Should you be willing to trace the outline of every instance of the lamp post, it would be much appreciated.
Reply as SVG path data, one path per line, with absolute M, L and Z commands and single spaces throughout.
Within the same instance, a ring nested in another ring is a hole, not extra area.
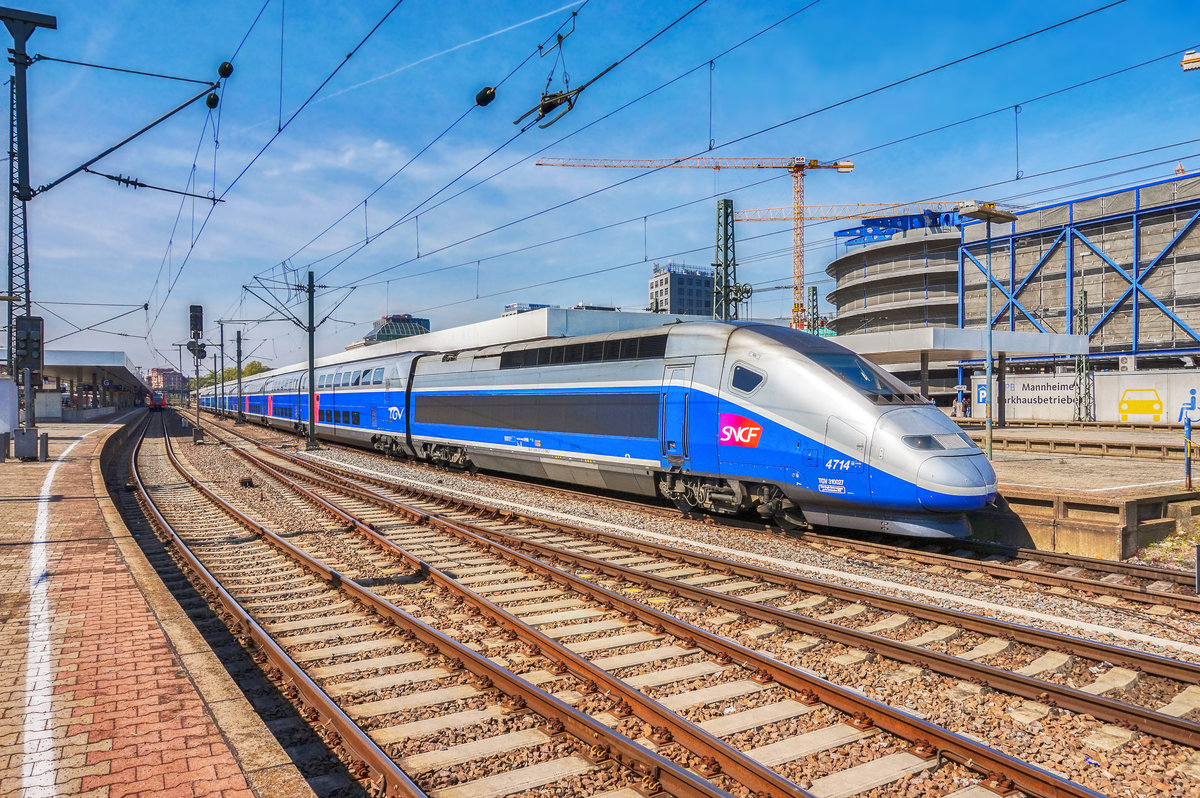
M 985 411 L 985 452 L 988 459 L 992 459 L 993 451 L 993 392 L 992 388 L 993 370 L 992 276 L 991 247 L 992 240 L 991 225 L 993 221 L 1010 223 L 1017 221 L 1017 215 L 998 208 L 994 202 L 976 202 L 961 205 L 958 212 L 960 216 L 986 221 L 986 227 L 986 320 L 987 327 L 986 344 Z

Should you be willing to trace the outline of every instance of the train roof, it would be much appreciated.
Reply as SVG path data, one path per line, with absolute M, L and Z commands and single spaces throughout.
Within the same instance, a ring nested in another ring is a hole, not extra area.
M 317 358 L 315 364 L 317 369 L 414 353 L 457 352 L 518 343 L 654 329 L 677 323 L 692 322 L 714 322 L 706 317 L 633 312 L 580 310 L 556 308 L 543 308 L 519 314 L 357 348 Z M 306 369 L 308 361 L 301 361 L 254 375 L 255 379 L 269 378 Z

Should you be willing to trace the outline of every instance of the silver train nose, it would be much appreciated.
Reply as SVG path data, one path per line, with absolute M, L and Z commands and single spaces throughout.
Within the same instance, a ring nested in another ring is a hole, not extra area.
M 918 498 L 923 508 L 932 511 L 961 512 L 979 509 L 995 498 L 997 487 L 996 475 L 983 453 L 952 456 L 933 456 L 926 459 L 919 468 L 916 482 Z

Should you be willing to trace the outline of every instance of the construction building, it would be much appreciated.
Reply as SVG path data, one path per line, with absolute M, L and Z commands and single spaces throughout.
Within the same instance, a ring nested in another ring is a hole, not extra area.
M 836 309 L 836 316 L 828 324 L 839 335 L 934 326 L 958 326 L 958 251 L 961 240 L 960 231 L 956 228 L 921 228 L 907 231 L 893 238 L 854 249 L 835 259 L 827 266 L 826 273 L 836 281 L 836 287 L 825 296 Z
M 992 224 L 992 326 L 999 330 L 1088 333 L 1096 368 L 1171 368 L 1194 365 L 1200 346 L 1200 200 L 1200 177 L 1192 174 L 1023 211 L 1014 224 Z M 958 262 L 959 319 L 959 327 L 986 327 L 987 245 L 986 224 L 977 221 L 963 226 Z
M 690 266 L 669 262 L 665 265 L 655 263 L 649 283 L 649 309 L 653 312 L 712 317 L 713 311 L 714 269 L 710 266 Z
M 1183 174 L 1172 178 L 1029 209 L 1015 210 L 1016 222 L 991 224 L 991 326 L 994 331 L 1088 335 L 1090 372 L 1193 370 L 1200 356 L 1200 176 Z M 861 226 L 836 233 L 856 248 L 833 260 L 826 271 L 837 283 L 827 297 L 837 310 L 831 325 L 841 336 L 927 327 L 987 328 L 988 245 L 987 224 L 946 215 L 902 217 L 895 220 L 864 219 Z M 946 401 L 956 386 L 970 383 L 970 376 L 983 362 L 938 360 L 928 362 L 927 377 L 931 395 Z M 1071 358 L 1044 356 L 1012 358 L 1006 365 L 1008 374 L 1069 373 L 1076 367 Z M 918 364 L 899 363 L 889 366 L 910 383 L 916 379 Z M 1005 387 L 1019 394 L 1023 383 L 1015 381 Z M 1073 395 L 1059 404 L 1084 402 Z M 1062 378 L 1064 386 L 1079 382 L 1073 378 Z

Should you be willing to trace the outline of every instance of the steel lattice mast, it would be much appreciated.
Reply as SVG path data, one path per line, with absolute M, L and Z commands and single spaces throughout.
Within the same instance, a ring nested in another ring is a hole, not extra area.
M 14 339 L 15 329 L 14 318 L 18 315 L 30 315 L 31 304 L 26 239 L 26 200 L 21 197 L 18 169 L 19 158 L 17 108 L 17 90 L 14 82 L 10 88 L 10 209 L 8 235 L 8 296 L 6 352 L 7 356 L 6 369 L 10 375 L 14 373 L 13 368 Z M 22 309 L 18 312 L 17 307 L 19 302 Z
M 8 312 L 7 317 L 8 325 L 6 341 L 9 375 L 13 374 L 15 328 L 14 319 L 16 315 L 31 316 L 31 303 L 26 222 L 26 204 L 32 195 L 29 172 L 27 96 L 26 71 L 32 62 L 25 49 L 26 42 L 38 27 L 57 29 L 56 17 L 0 7 L 0 16 L 13 38 L 10 61 L 14 66 L 10 95 L 10 187 Z M 17 302 L 21 302 L 21 313 L 16 313 Z

